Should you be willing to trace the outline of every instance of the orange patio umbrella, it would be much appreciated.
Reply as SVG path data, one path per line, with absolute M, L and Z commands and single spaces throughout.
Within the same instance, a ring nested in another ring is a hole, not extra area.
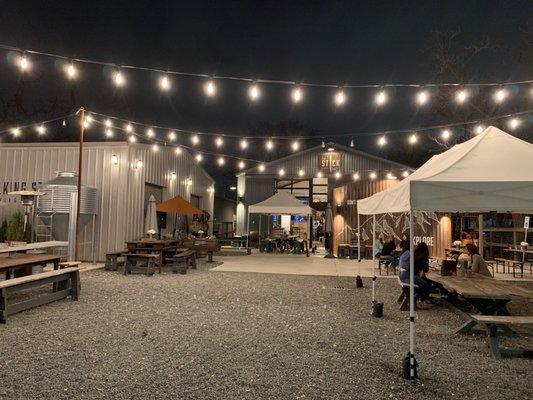
M 157 204 L 156 209 L 158 212 L 162 212 L 182 214 L 190 215 L 199 214 L 203 214 L 203 211 L 184 199 L 179 195 L 164 202 Z

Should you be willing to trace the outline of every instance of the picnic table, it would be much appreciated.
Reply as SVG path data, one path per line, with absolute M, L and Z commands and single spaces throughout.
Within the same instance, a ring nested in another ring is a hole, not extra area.
M 50 254 L 13 254 L 9 256 L 0 258 L 0 272 L 5 272 L 7 280 L 11 278 L 15 270 L 25 268 L 27 269 L 36 266 L 44 266 L 50 263 L 54 265 L 54 270 L 58 270 L 61 259 L 62 256 Z
M 24 245 L 7 247 L 3 248 L 0 248 L 0 253 L 6 253 L 25 252 L 30 250 L 34 250 L 50 248 L 61 247 L 67 247 L 69 243 L 66 241 L 46 241 L 44 242 L 39 242 L 29 243 Z
M 178 240 L 139 240 L 137 241 L 130 241 L 126 242 L 126 246 L 129 253 L 136 254 L 136 253 L 143 254 L 158 254 L 158 272 L 161 273 L 161 269 L 165 262 L 165 253 L 175 252 L 178 246 Z
M 505 307 L 508 302 L 512 300 L 523 301 L 533 301 L 533 291 L 519 286 L 511 282 L 498 280 L 477 274 L 471 277 L 449 276 L 443 276 L 436 272 L 430 271 L 427 275 L 428 279 L 435 283 L 452 297 L 462 299 L 475 308 L 481 315 L 509 315 Z M 475 326 L 471 319 L 462 327 L 458 330 L 464 332 L 468 331 Z

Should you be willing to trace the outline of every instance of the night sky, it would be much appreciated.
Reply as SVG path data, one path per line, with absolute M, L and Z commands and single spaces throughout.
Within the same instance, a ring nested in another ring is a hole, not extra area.
M 501 82 L 531 79 L 533 70 L 533 3 L 528 1 L 307 1 L 94 1 L 87 2 L 0 1 L 0 43 L 18 47 L 115 63 L 201 73 L 336 84 L 357 83 Z M 25 79 L 8 61 L 6 51 L 0 51 L 0 123 L 3 127 L 65 114 L 82 105 L 89 110 L 150 124 L 167 125 L 185 129 L 261 136 L 311 134 L 317 137 L 315 144 L 328 135 L 351 134 L 342 140 L 345 145 L 353 137 L 357 148 L 416 166 L 436 151 L 433 140 L 425 139 L 415 151 L 405 149 L 405 135 L 396 135 L 387 149 L 379 150 L 373 137 L 360 133 L 462 121 L 532 109 L 531 87 L 511 87 L 512 97 L 502 106 L 496 107 L 487 100 L 493 89 L 479 88 L 471 103 L 459 108 L 449 103 L 449 94 L 444 90 L 434 94 L 435 102 L 421 110 L 413 104 L 414 89 L 390 90 L 391 101 L 378 111 L 372 103 L 373 89 L 350 89 L 348 103 L 339 110 L 332 102 L 333 89 L 305 88 L 305 99 L 297 106 L 290 104 L 290 86 L 262 85 L 262 98 L 257 104 L 251 104 L 246 95 L 247 83 L 219 81 L 216 99 L 206 99 L 201 88 L 204 81 L 198 78 L 176 77 L 171 93 L 161 93 L 157 87 L 157 75 L 149 72 L 126 71 L 128 84 L 121 90 L 111 84 L 109 67 L 81 65 L 81 77 L 73 84 L 69 83 L 54 60 L 32 56 L 33 70 Z M 232 182 L 235 170 L 229 166 L 221 173 L 208 158 L 204 164 L 209 172 L 220 180 L 219 193 Z M 261 148 L 242 153 L 234 143 L 227 143 L 225 152 L 257 159 L 268 159 Z M 74 127 L 67 126 L 50 135 L 50 139 L 75 140 Z M 88 140 L 104 140 L 102 130 L 88 131 Z M 516 134 L 531 141 L 531 124 Z M 28 133 L 22 140 L 35 140 L 37 135 Z M 280 145 L 275 156 L 282 155 L 287 147 Z M 212 149 L 205 139 L 200 149 Z M 443 60 L 443 52 L 451 56 Z

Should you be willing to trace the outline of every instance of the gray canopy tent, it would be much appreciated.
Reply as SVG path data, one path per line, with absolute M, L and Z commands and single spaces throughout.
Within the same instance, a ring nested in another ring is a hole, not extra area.
M 388 213 L 409 213 L 410 247 L 410 254 L 414 254 L 413 233 L 413 213 L 421 211 L 448 212 L 509 212 L 528 213 L 533 210 L 533 145 L 506 133 L 494 127 L 489 127 L 479 135 L 444 152 L 434 156 L 416 171 L 397 185 L 357 202 L 358 221 L 360 215 L 372 215 Z M 414 302 L 414 259 L 410 256 L 410 344 L 409 348 L 410 370 L 409 380 L 416 377 L 416 362 L 414 358 L 414 325 L 415 321 Z

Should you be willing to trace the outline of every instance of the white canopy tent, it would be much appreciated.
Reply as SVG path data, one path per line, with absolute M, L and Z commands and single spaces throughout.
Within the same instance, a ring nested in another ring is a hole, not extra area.
M 302 203 L 293 195 L 285 191 L 279 191 L 279 192 L 265 200 L 256 204 L 249 206 L 247 220 L 247 238 L 249 238 L 249 226 L 250 214 L 284 215 L 303 215 L 307 216 L 308 222 L 308 241 L 310 237 L 310 228 L 309 224 L 310 216 L 314 210 L 310 207 Z M 249 243 L 249 239 L 247 239 L 247 247 Z
M 391 188 L 357 202 L 358 221 L 359 214 L 368 215 L 387 213 L 409 213 L 411 255 L 414 251 L 413 238 L 413 212 L 420 211 L 453 212 L 529 212 L 533 210 L 533 145 L 506 133 L 494 127 L 489 127 L 479 135 L 440 154 L 434 156 L 421 167 L 401 182 Z M 414 378 L 415 369 L 414 350 L 414 259 L 410 256 L 410 350 L 411 378 Z

